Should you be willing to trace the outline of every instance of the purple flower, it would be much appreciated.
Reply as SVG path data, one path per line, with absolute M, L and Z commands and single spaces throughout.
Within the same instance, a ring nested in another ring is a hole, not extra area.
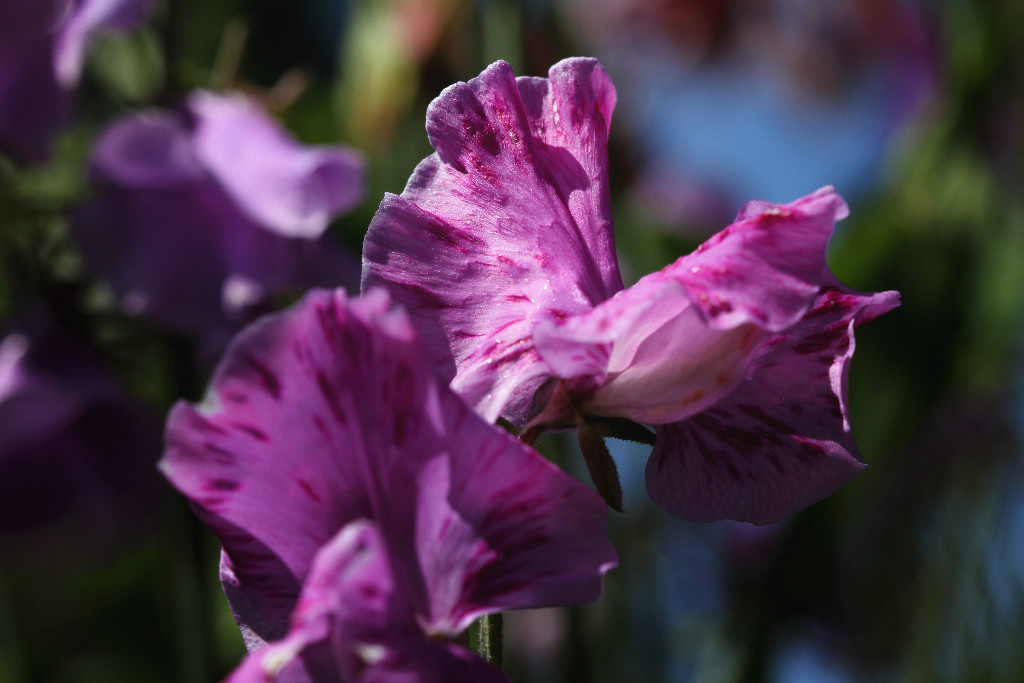
M 225 336 L 267 304 L 270 297 L 285 290 L 346 283 L 355 278 L 356 263 L 323 233 L 333 217 L 357 204 L 363 193 L 363 163 L 359 153 L 340 147 L 307 147 L 299 144 L 253 102 L 240 96 L 195 92 L 184 111 L 150 110 L 115 121 L 99 138 L 92 155 L 92 172 L 101 193 L 75 216 L 73 228 L 90 267 L 109 282 L 128 311 L 147 315 L 174 329 Z
M 616 504 L 614 473 L 598 436 L 615 432 L 643 440 L 649 432 L 624 420 L 657 425 L 656 445 L 647 470 L 650 495 L 671 513 L 701 522 L 724 518 L 768 523 L 824 497 L 850 480 L 863 467 L 850 434 L 846 401 L 846 375 L 853 348 L 853 328 L 898 305 L 898 293 L 859 294 L 840 286 L 825 264 L 825 249 L 835 222 L 848 214 L 845 202 L 829 187 L 785 206 L 756 201 L 745 206 L 734 223 L 687 256 L 623 290 L 614 250 L 608 195 L 606 143 L 616 92 L 603 68 L 593 59 L 570 59 L 553 66 L 548 78 L 515 78 L 507 64 L 498 61 L 472 81 L 450 86 L 429 106 L 426 131 L 437 153 L 421 162 L 401 196 L 386 195 L 364 242 L 363 287 L 386 286 L 409 309 L 435 360 L 457 392 L 490 421 L 501 415 L 529 430 L 576 427 L 597 485 Z
M 145 510 L 152 510 L 160 484 L 153 467 L 160 448 L 160 425 L 155 415 L 133 401 L 114 381 L 98 357 L 37 308 L 7 324 L 6 333 L 0 333 L 0 533 L 36 530 L 59 521 L 64 525 L 56 531 L 103 544 L 120 540 L 147 518 Z
M 35 160 L 45 155 L 50 135 L 69 119 L 71 112 L 71 93 L 79 80 L 88 44 L 94 35 L 105 30 L 126 30 L 143 21 L 151 6 L 150 0 L 12 0 L 5 4 L 0 29 L 0 145 L 23 158 Z
M 347 301 L 344 293 L 317 290 L 288 312 L 261 320 L 236 338 L 214 377 L 208 399 L 200 406 L 178 404 L 170 414 L 163 471 L 223 542 L 222 582 L 251 653 L 232 680 L 265 680 L 280 672 L 285 680 L 494 681 L 505 679 L 453 641 L 479 615 L 507 609 L 585 602 L 597 598 L 603 573 L 618 562 L 604 534 L 608 515 L 599 497 L 507 434 L 480 419 L 434 375 L 407 315 L 390 307 L 383 291 Z

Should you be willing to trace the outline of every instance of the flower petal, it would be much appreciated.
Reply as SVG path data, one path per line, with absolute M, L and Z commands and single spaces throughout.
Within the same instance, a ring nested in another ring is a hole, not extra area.
M 389 636 L 389 628 L 400 627 L 401 623 L 392 625 L 394 588 L 387 552 L 377 526 L 366 520 L 355 520 L 341 529 L 332 540 L 318 552 L 304 585 L 296 607 L 290 618 L 291 625 L 286 636 L 281 640 L 254 650 L 228 680 L 234 682 L 284 679 L 291 681 L 352 680 L 364 663 L 357 653 L 384 649 L 380 642 Z M 319 643 L 323 643 L 313 660 L 302 661 L 301 655 Z M 405 623 L 406 628 L 415 628 L 413 623 Z
M 364 246 L 363 288 L 384 284 L 410 311 L 438 367 L 443 368 L 454 389 L 490 420 L 503 413 L 520 422 L 532 391 L 522 388 L 546 371 L 529 341 L 535 321 L 582 312 L 622 288 L 612 240 L 607 181 L 607 136 L 616 93 L 606 73 L 594 59 L 569 59 L 553 66 L 547 78 L 515 78 L 506 62 L 495 62 L 476 79 L 449 87 L 429 106 L 427 124 L 428 135 L 437 153 L 420 163 L 400 197 L 387 195 L 370 226 Z
M 254 221 L 280 236 L 312 238 L 320 236 L 335 215 L 356 205 L 363 195 L 363 160 L 357 152 L 339 147 L 303 147 L 261 109 L 243 97 L 219 95 L 209 92 L 196 92 L 189 98 L 189 108 L 195 117 L 195 154 L 232 197 L 242 211 Z
M 142 22 L 151 9 L 152 4 L 151 0 L 84 0 L 75 4 L 74 9 L 61 29 L 55 48 L 54 57 L 54 67 L 57 79 L 64 87 L 73 87 L 79 80 L 88 43 L 97 32 L 113 29 L 127 30 Z
M 653 273 L 589 311 L 560 320 L 543 320 L 536 325 L 533 336 L 538 352 L 555 376 L 571 381 L 568 388 L 580 394 L 576 405 L 584 414 L 623 417 L 652 424 L 666 424 L 693 416 L 716 402 L 742 380 L 753 355 L 770 334 L 792 326 L 807 311 L 823 282 L 832 281 L 825 264 L 825 249 L 836 219 L 845 215 L 845 204 L 831 188 L 825 188 L 785 206 L 751 202 L 741 213 L 739 219 L 696 250 L 657 273 Z
M 290 632 L 284 639 L 252 652 L 229 679 L 229 683 L 284 680 L 294 683 L 309 681 L 351 681 L 358 680 L 404 683 L 507 683 L 508 679 L 477 656 L 460 647 L 429 638 L 411 618 L 395 585 L 385 540 L 376 524 L 367 520 L 356 520 L 345 526 L 317 555 L 291 620 Z
M 686 290 L 688 296 L 710 326 L 725 330 L 750 321 L 775 333 L 797 322 L 813 303 L 820 287 L 831 279 L 825 261 L 827 243 L 833 232 L 835 222 L 848 216 L 847 205 L 832 187 L 825 187 L 807 196 L 785 205 L 751 202 L 742 209 L 736 222 L 669 267 Z
M 123 187 L 162 188 L 180 187 L 202 182 L 207 176 L 192 150 L 191 133 L 181 116 L 171 111 L 149 110 L 117 120 L 111 124 L 97 141 L 90 160 L 93 173 L 102 181 Z
M 865 466 L 858 456 L 850 430 L 846 401 L 847 375 L 854 348 L 854 327 L 898 306 L 897 292 L 864 295 L 826 286 L 811 309 L 794 328 L 771 339 L 753 361 L 744 381 L 714 407 L 686 420 L 659 427 L 658 440 L 647 466 L 648 489 L 653 500 L 674 515 L 699 522 L 730 519 L 767 525 L 826 496 L 850 481 Z
M 197 158 L 195 134 L 186 115 L 176 111 L 147 110 L 121 119 L 110 125 L 97 140 L 91 160 L 93 178 L 100 191 L 73 214 L 72 230 L 91 271 L 107 280 L 129 313 L 146 315 L 176 330 L 202 334 L 205 345 L 219 352 L 229 335 L 280 292 L 320 285 L 336 286 L 355 282 L 357 269 L 353 258 L 323 235 L 319 240 L 282 236 L 254 222 Z M 307 181 L 303 176 L 284 181 L 288 187 Z
M 556 375 L 567 381 L 570 392 L 577 394 L 574 407 L 587 416 L 621 417 L 652 424 L 664 424 L 688 417 L 713 404 L 742 380 L 749 360 L 766 334 L 751 323 L 720 331 L 707 325 L 669 269 L 642 278 L 638 283 L 588 312 L 559 321 L 539 323 L 533 336 L 540 354 Z
M 432 634 L 454 636 L 478 614 L 505 608 L 571 603 L 596 598 L 603 573 L 616 563 L 616 553 L 605 537 L 607 512 L 597 495 L 498 428 L 483 422 L 434 375 L 406 315 L 390 308 L 381 290 L 350 301 L 341 292 L 312 292 L 295 309 L 253 325 L 236 339 L 216 374 L 204 408 L 178 404 L 168 420 L 168 450 L 161 467 L 175 486 L 193 500 L 197 512 L 220 536 L 227 556 L 222 572 L 226 590 L 250 647 L 285 636 L 288 617 L 316 554 L 341 528 L 357 519 L 373 520 L 385 538 L 396 584 L 412 619 Z
M 430 376 L 407 360 L 408 350 L 393 351 L 387 342 L 408 344 L 413 330 L 384 310 L 380 297 L 348 304 L 341 290 L 336 293 L 314 292 L 293 312 L 264 319 L 239 335 L 215 374 L 206 404 L 198 408 L 179 402 L 168 419 L 168 450 L 161 467 L 177 488 L 194 500 L 198 513 L 220 536 L 239 584 L 256 610 L 277 614 L 282 604 L 290 611 L 314 555 L 345 523 L 360 517 L 373 518 L 383 492 L 373 483 L 374 457 L 383 459 L 413 433 L 428 450 L 433 440 L 419 433 L 428 421 L 414 406 L 422 405 Z M 258 634 L 266 640 L 281 637 L 282 631 Z M 365 395 L 356 396 L 351 387 L 364 387 Z
M 421 503 L 417 514 L 416 545 L 430 607 L 429 628 L 436 632 L 457 635 L 481 614 L 519 608 L 576 604 L 594 600 L 600 595 L 602 574 L 617 564 L 617 552 L 604 538 L 608 512 L 602 499 L 503 431 L 496 429 L 470 413 L 457 397 L 447 392 L 442 399 L 442 414 L 446 416 L 445 436 L 450 445 L 447 460 L 433 460 L 420 475 Z M 431 491 L 449 491 L 444 503 L 425 493 Z

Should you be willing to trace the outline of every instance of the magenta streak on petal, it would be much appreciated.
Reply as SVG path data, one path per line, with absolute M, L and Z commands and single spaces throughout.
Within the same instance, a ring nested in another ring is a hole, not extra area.
M 242 355 L 241 360 L 248 364 L 256 373 L 264 389 L 276 400 L 280 400 L 281 396 L 281 387 L 280 382 L 274 372 L 269 369 L 260 361 L 251 355 Z
M 257 427 L 246 424 L 234 424 L 233 427 L 237 430 L 241 431 L 260 441 L 268 441 L 269 439 L 268 435 Z
M 252 655 L 239 671 L 251 672 L 265 642 L 280 656 L 267 665 L 289 661 L 317 680 L 317 666 L 367 677 L 435 670 L 474 671 L 470 680 L 505 680 L 459 647 L 431 639 L 432 635 L 454 638 L 478 615 L 511 608 L 577 603 L 598 597 L 602 576 L 618 559 L 605 537 L 607 508 L 589 488 L 572 479 L 502 430 L 483 422 L 433 374 L 406 316 L 379 291 L 351 301 L 340 292 L 313 291 L 292 310 L 262 320 L 238 336 L 218 370 L 203 410 L 182 403 L 175 407 L 168 423 L 168 450 L 161 467 L 172 483 L 190 498 L 198 514 L 215 530 L 224 547 L 222 582 Z M 360 598 L 375 600 L 361 579 L 350 585 L 341 577 L 363 548 L 375 545 L 378 568 L 394 586 L 386 606 L 367 611 L 358 606 Z M 340 538 L 352 524 L 356 536 L 372 538 L 365 547 Z M 315 612 L 331 632 L 301 628 Z M 218 398 L 230 392 L 248 395 L 248 402 L 228 402 Z M 316 593 L 337 602 L 326 606 L 308 597 Z M 267 375 L 276 378 L 277 392 L 267 391 Z M 254 438 L 249 426 L 255 424 L 266 439 Z
M 753 361 L 744 381 L 712 408 L 690 418 L 658 428 L 658 440 L 647 468 L 648 487 L 653 500 L 673 514 L 696 521 L 711 521 L 724 518 L 768 524 L 825 497 L 852 479 L 863 467 L 850 431 L 846 399 L 846 377 L 854 349 L 853 328 L 899 305 L 896 292 L 865 295 L 824 286 L 808 316 L 791 329 L 777 336 Z
M 509 406 L 518 387 L 546 372 L 529 341 L 533 323 L 558 313 L 581 312 L 622 288 L 611 239 L 606 174 L 607 130 L 616 95 L 606 74 L 594 60 L 574 59 L 554 65 L 547 79 L 515 78 L 505 62 L 495 63 L 476 79 L 447 88 L 428 110 L 427 134 L 438 153 L 420 164 L 400 197 L 386 196 L 364 242 L 364 288 L 383 284 L 409 309 L 436 364 L 455 380 L 453 387 L 491 420 L 503 411 L 514 421 L 525 418 L 523 406 Z M 526 346 L 511 353 L 499 350 L 516 343 Z

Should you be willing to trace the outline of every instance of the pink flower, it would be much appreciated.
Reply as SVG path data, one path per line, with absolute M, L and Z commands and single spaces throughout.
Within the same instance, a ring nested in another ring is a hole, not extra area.
M 149 316 L 170 328 L 201 335 L 209 347 L 221 350 L 226 339 L 280 293 L 315 286 L 338 286 L 356 278 L 357 262 L 325 232 L 331 219 L 357 205 L 364 193 L 364 162 L 359 152 L 340 146 L 307 146 L 299 143 L 255 102 L 245 96 L 195 91 L 181 110 L 147 110 L 115 120 L 98 138 L 91 157 L 91 170 L 99 192 L 74 215 L 73 229 L 90 269 L 109 283 L 128 312 Z
M 434 375 L 406 314 L 390 308 L 384 291 L 349 300 L 342 291 L 317 290 L 292 309 L 254 324 L 235 339 L 214 378 L 209 396 L 201 406 L 178 404 L 169 418 L 163 471 L 223 542 L 221 580 L 251 653 L 231 680 L 327 680 L 500 681 L 505 678 L 454 641 L 479 615 L 516 608 L 578 603 L 597 599 L 603 574 L 617 563 L 617 554 L 604 535 L 608 512 L 599 497 L 511 436 L 479 418 Z
M 385 196 L 364 244 L 363 287 L 386 286 L 408 310 L 452 387 L 490 421 L 502 416 L 536 434 L 539 429 L 577 427 L 596 484 L 615 505 L 617 485 L 599 435 L 617 433 L 643 439 L 650 434 L 626 420 L 656 425 L 657 437 L 647 471 L 651 497 L 673 514 L 700 521 L 728 518 L 767 524 L 816 501 L 845 484 L 863 467 L 851 437 L 846 404 L 846 375 L 853 350 L 853 328 L 898 305 L 898 293 L 860 294 L 842 287 L 825 264 L 825 250 L 835 222 L 848 214 L 845 202 L 829 187 L 786 205 L 751 201 L 732 224 L 689 255 L 623 290 L 614 249 L 607 183 L 607 136 L 616 98 L 613 84 L 596 60 L 577 58 L 555 64 L 547 78 L 515 78 L 507 64 L 497 61 L 474 80 L 449 87 L 429 106 L 427 135 L 437 152 L 420 163 L 401 196 Z

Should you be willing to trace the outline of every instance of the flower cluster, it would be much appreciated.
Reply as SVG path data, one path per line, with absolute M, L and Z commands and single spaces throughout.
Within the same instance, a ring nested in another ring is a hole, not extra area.
M 622 500 L 604 436 L 626 436 L 654 445 L 646 473 L 652 498 L 675 515 L 702 521 L 729 518 L 768 524 L 845 485 L 863 467 L 851 435 L 845 389 L 856 327 L 899 305 L 897 293 L 861 294 L 842 286 L 825 265 L 825 246 L 847 206 L 830 187 L 785 205 L 751 202 L 734 223 L 687 256 L 625 288 L 617 265 L 610 212 L 607 143 L 616 94 L 608 75 L 594 59 L 570 59 L 553 66 L 548 78 L 516 78 L 505 62 L 495 63 L 474 80 L 449 87 L 429 107 L 426 130 L 436 152 L 417 167 L 401 196 L 386 195 L 363 243 L 362 296 L 316 289 L 289 311 L 260 320 L 234 339 L 200 405 L 178 404 L 169 418 L 163 471 L 223 542 L 221 580 L 250 652 L 231 680 L 498 681 L 505 676 L 462 647 L 458 637 L 476 617 L 508 609 L 581 603 L 598 597 L 602 575 L 618 561 L 605 536 L 608 508 L 597 494 L 544 460 L 529 444 L 543 430 L 575 429 L 599 493 L 616 508 Z M 206 144 L 231 144 L 231 130 L 204 138 L 204 117 L 214 100 L 193 101 L 197 155 L 187 163 L 188 177 L 220 177 Z M 137 119 L 132 125 L 162 130 L 160 156 L 172 159 L 185 130 L 179 121 Z M 271 226 L 279 214 L 261 193 L 244 211 Z M 243 178 L 236 184 L 220 178 L 222 190 L 233 197 L 261 187 Z M 519 440 L 493 424 L 500 416 L 521 430 Z
M 353 207 L 363 195 L 363 161 L 356 152 L 341 147 L 304 147 L 292 138 L 255 103 L 244 96 L 199 91 L 192 94 L 181 111 L 148 110 L 117 120 L 102 133 L 93 150 L 90 164 L 98 195 L 76 213 L 72 228 L 90 268 L 109 283 L 128 312 L 146 315 L 175 330 L 224 337 L 266 305 L 270 296 L 287 289 L 342 285 L 355 278 L 358 267 L 324 232 L 331 218 Z

